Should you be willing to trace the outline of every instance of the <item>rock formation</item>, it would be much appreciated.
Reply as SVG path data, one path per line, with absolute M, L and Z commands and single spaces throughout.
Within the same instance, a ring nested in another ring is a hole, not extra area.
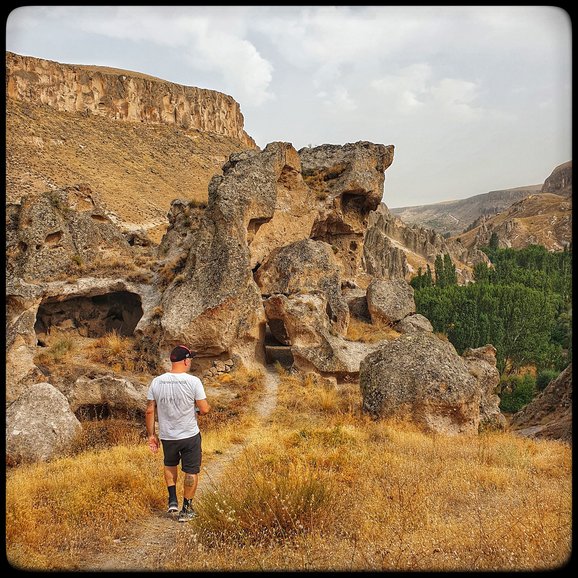
M 100 67 L 77 65 L 69 65 L 6 52 L 6 93 L 9 98 L 24 101 L 40 102 L 61 111 L 91 114 L 122 121 L 171 124 L 185 129 L 192 128 L 233 137 L 245 143 L 248 148 L 254 147 L 255 143 L 243 130 L 244 120 L 238 104 L 232 97 L 215 91 L 175 84 L 142 74 Z
M 393 325 L 401 321 L 406 317 L 415 313 L 414 289 L 407 282 L 402 279 L 386 280 L 374 279 L 368 287 L 366 296 L 369 314 L 371 319 L 374 324 Z
M 30 386 L 24 394 L 7 408 L 6 417 L 6 458 L 8 463 L 17 463 L 25 461 L 45 461 L 65 453 L 70 444 L 81 429 L 81 424 L 71 411 L 66 397 L 49 383 L 43 382 Z
M 383 202 L 376 210 L 371 213 L 368 220 L 368 226 L 363 247 L 363 261 L 365 270 L 372 276 L 386 279 L 391 278 L 404 278 L 408 280 L 416 274 L 420 267 L 424 272 L 428 264 L 433 271 L 436 256 L 449 254 L 455 266 L 459 281 L 463 283 L 473 280 L 472 269 L 477 262 L 489 262 L 487 256 L 476 248 L 470 250 L 460 242 L 454 239 L 447 240 L 432 229 L 426 229 L 416 225 L 408 226 L 391 212 Z
M 471 349 L 466 349 L 462 356 L 468 367 L 468 371 L 477 379 L 479 388 L 481 393 L 480 406 L 480 430 L 503 430 L 506 426 L 506 419 L 499 409 L 500 398 L 495 392 L 500 380 L 499 372 L 496 367 L 496 350 L 491 344 L 482 347 Z
M 363 360 L 360 367 L 360 385 L 363 398 L 362 410 L 374 417 L 408 419 L 423 426 L 425 430 L 446 434 L 477 433 L 480 421 L 480 405 L 481 393 L 476 379 L 471 375 L 465 362 L 457 353 L 452 344 L 428 332 L 418 332 L 403 335 L 392 341 L 384 342 Z
M 541 438 L 556 439 L 572 444 L 572 364 L 569 364 L 559 376 L 551 381 L 543 391 L 512 417 L 510 425 L 511 429 L 522 435 Z
M 563 196 L 572 196 L 572 160 L 556 167 L 551 174 L 545 181 L 541 190 L 542 193 L 551 193 Z

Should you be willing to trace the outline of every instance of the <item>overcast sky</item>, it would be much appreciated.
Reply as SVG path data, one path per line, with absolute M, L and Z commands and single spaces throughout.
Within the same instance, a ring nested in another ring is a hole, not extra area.
M 271 141 L 288 141 L 298 149 L 308 145 L 341 144 L 363 140 L 395 146 L 394 162 L 387 171 L 383 201 L 391 208 L 460 199 L 494 190 L 542 183 L 556 166 L 571 159 L 571 20 L 563 9 L 548 6 L 252 6 L 24 6 L 9 13 L 6 22 L 6 50 L 21 54 L 72 64 L 101 65 L 141 72 L 175 83 L 229 93 L 240 105 L 247 131 L 262 149 Z

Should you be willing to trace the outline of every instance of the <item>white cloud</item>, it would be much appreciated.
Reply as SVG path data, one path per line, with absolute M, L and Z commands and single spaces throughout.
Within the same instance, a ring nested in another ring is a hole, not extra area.
M 323 100 L 324 106 L 329 108 L 332 114 L 347 113 L 351 112 L 357 109 L 358 107 L 356 103 L 349 94 L 347 88 L 342 86 L 338 86 L 329 93 L 322 91 L 316 95 Z
M 245 101 L 257 106 L 273 97 L 270 87 L 273 73 L 273 65 L 261 55 L 255 45 L 245 37 L 247 29 L 246 22 L 238 18 L 244 11 L 231 8 L 228 17 L 218 16 L 211 7 L 166 7 L 128 6 L 76 7 L 57 6 L 53 7 L 37 7 L 36 18 L 43 17 L 48 20 L 65 22 L 67 26 L 89 33 L 111 38 L 150 43 L 180 51 L 189 65 L 194 69 L 215 72 L 221 76 L 223 86 L 239 102 Z M 14 23 L 19 20 L 15 12 Z

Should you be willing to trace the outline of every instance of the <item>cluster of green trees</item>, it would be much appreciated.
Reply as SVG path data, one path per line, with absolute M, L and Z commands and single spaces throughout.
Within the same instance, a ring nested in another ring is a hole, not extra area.
M 430 320 L 436 332 L 445 333 L 460 355 L 467 348 L 479 347 L 491 343 L 497 349 L 497 367 L 501 375 L 509 375 L 528 365 L 534 366 L 538 372 L 548 371 L 560 372 L 571 360 L 571 334 L 572 254 L 570 249 L 555 253 L 547 251 L 544 246 L 532 245 L 523 249 L 500 249 L 495 242 L 484 249 L 493 266 L 480 263 L 474 269 L 475 283 L 458 286 L 456 271 L 449 254 L 436 257 L 434 274 L 429 267 L 423 273 L 421 269 L 411 282 L 415 292 L 416 310 Z

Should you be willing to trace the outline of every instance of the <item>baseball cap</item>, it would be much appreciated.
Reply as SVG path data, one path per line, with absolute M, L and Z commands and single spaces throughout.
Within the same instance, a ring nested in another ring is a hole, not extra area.
M 193 358 L 195 354 L 188 348 L 183 345 L 178 345 L 171 351 L 170 356 L 170 362 L 176 362 L 181 361 L 187 358 Z

